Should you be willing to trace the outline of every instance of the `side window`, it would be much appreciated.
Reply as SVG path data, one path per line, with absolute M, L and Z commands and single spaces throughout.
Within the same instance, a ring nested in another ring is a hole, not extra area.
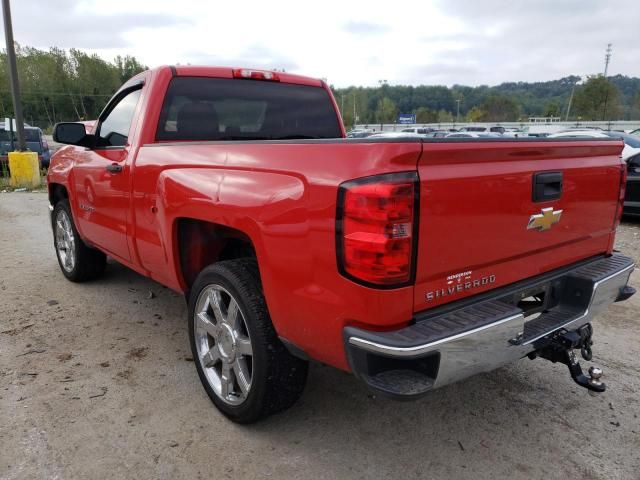
M 141 93 L 141 89 L 137 89 L 129 93 L 118 102 L 100 125 L 99 130 L 99 137 L 97 140 L 97 147 L 103 147 L 115 146 L 120 147 L 126 145 L 135 109 Z

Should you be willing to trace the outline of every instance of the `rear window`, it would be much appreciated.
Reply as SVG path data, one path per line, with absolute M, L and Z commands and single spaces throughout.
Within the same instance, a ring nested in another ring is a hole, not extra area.
M 177 77 L 172 80 L 167 92 L 160 117 L 156 138 L 161 141 L 182 140 L 252 140 L 336 138 L 341 136 L 338 118 L 328 93 L 323 88 L 301 85 L 252 80 L 185 77 Z

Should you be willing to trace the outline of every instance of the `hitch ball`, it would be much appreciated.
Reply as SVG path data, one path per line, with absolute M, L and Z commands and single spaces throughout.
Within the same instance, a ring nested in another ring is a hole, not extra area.
M 589 373 L 590 377 L 594 380 L 599 380 L 602 376 L 603 372 L 601 368 L 595 366 L 591 366 L 589 369 Z
M 601 391 L 604 390 L 604 384 L 600 380 L 603 374 L 603 372 L 601 368 L 595 366 L 591 366 L 588 372 L 590 377 L 589 381 L 589 385 L 598 390 L 589 390 L 590 394 L 595 396 L 597 391 Z

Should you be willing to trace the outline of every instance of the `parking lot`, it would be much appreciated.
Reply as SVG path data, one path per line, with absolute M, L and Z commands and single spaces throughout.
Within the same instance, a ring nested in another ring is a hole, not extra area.
M 98 281 L 73 285 L 60 274 L 52 245 L 45 193 L 2 193 L 0 203 L 0 479 L 47 478 L 167 478 L 297 478 L 314 479 L 385 478 L 638 479 L 640 470 L 640 322 L 640 295 L 612 307 L 595 323 L 594 363 L 603 367 L 609 390 L 596 398 L 572 383 L 565 366 L 527 360 L 435 391 L 419 402 L 399 403 L 370 393 L 351 375 L 317 364 L 312 365 L 305 395 L 292 409 L 256 425 L 242 427 L 229 422 L 212 406 L 197 377 L 187 342 L 186 309 L 183 297 L 118 265 L 110 263 L 106 275 Z M 625 220 L 618 236 L 618 248 L 639 261 L 640 221 Z M 636 271 L 630 282 L 637 287 L 640 277 Z

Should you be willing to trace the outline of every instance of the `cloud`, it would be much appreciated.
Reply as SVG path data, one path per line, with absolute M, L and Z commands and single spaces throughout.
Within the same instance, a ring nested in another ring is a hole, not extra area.
M 71 0 L 56 0 L 49 2 L 13 2 L 12 14 L 14 26 L 14 35 L 19 44 L 43 48 L 54 46 L 63 48 L 102 49 L 124 48 L 131 45 L 126 36 L 130 32 L 142 29 L 184 28 L 193 25 L 193 20 L 180 16 L 161 13 L 142 13 L 120 12 L 105 14 L 100 14 L 83 7 L 82 3 Z M 0 32 L 4 33 L 3 26 L 0 26 Z
M 637 34 L 640 16 L 637 0 L 538 0 L 526 3 L 509 0 L 409 0 L 400 8 L 363 8 L 360 3 L 341 0 L 326 0 L 322 7 L 311 10 L 296 0 L 280 0 L 273 2 L 246 0 L 239 9 L 236 3 L 201 0 L 51 0 L 13 0 L 15 37 L 20 44 L 42 48 L 53 46 L 83 49 L 109 59 L 119 54 L 132 54 L 148 66 L 177 63 L 233 65 L 262 68 L 282 68 L 291 72 L 326 78 L 336 86 L 360 85 L 375 86 L 380 78 L 395 84 L 418 84 L 423 83 L 480 85 L 514 81 L 540 81 L 560 78 L 572 74 L 583 75 L 603 72 L 605 45 L 613 42 L 613 54 L 609 74 L 639 75 L 640 46 Z
M 350 21 L 344 24 L 343 29 L 346 32 L 355 35 L 379 35 L 384 34 L 391 31 L 391 26 L 385 25 L 370 22 L 358 21 Z
M 185 55 L 186 63 L 208 65 L 247 67 L 251 67 L 265 69 L 283 69 L 288 72 L 294 71 L 299 69 L 299 65 L 288 56 L 280 54 L 273 50 L 269 49 L 262 45 L 254 44 L 240 51 L 237 55 L 219 54 L 215 54 L 199 51 L 193 51 L 189 52 Z
M 476 76 L 480 67 L 475 61 L 469 61 L 464 63 L 458 62 L 441 62 L 415 66 L 408 69 L 405 75 L 405 79 L 399 83 L 417 85 L 422 84 L 437 85 L 450 84 L 450 78 L 457 78 L 462 80 L 458 83 L 467 83 L 464 79 L 472 78 Z
M 474 61 L 479 67 L 470 84 L 484 83 L 495 84 L 505 81 L 554 79 L 573 74 L 583 75 L 602 72 L 604 67 L 604 51 L 608 43 L 613 43 L 614 52 L 609 73 L 619 72 L 634 75 L 638 75 L 637 62 L 638 54 L 637 25 L 640 20 L 635 2 L 615 0 L 611 2 L 601 2 L 597 0 L 540 0 L 523 9 L 523 3 L 500 0 L 484 0 L 480 2 L 465 0 L 451 2 L 443 0 L 437 4 L 444 14 L 458 20 L 463 30 L 458 41 L 455 34 L 447 38 L 447 42 L 461 42 L 464 48 L 458 49 L 454 55 L 447 55 L 448 61 L 467 62 Z M 426 43 L 439 41 L 425 38 Z

